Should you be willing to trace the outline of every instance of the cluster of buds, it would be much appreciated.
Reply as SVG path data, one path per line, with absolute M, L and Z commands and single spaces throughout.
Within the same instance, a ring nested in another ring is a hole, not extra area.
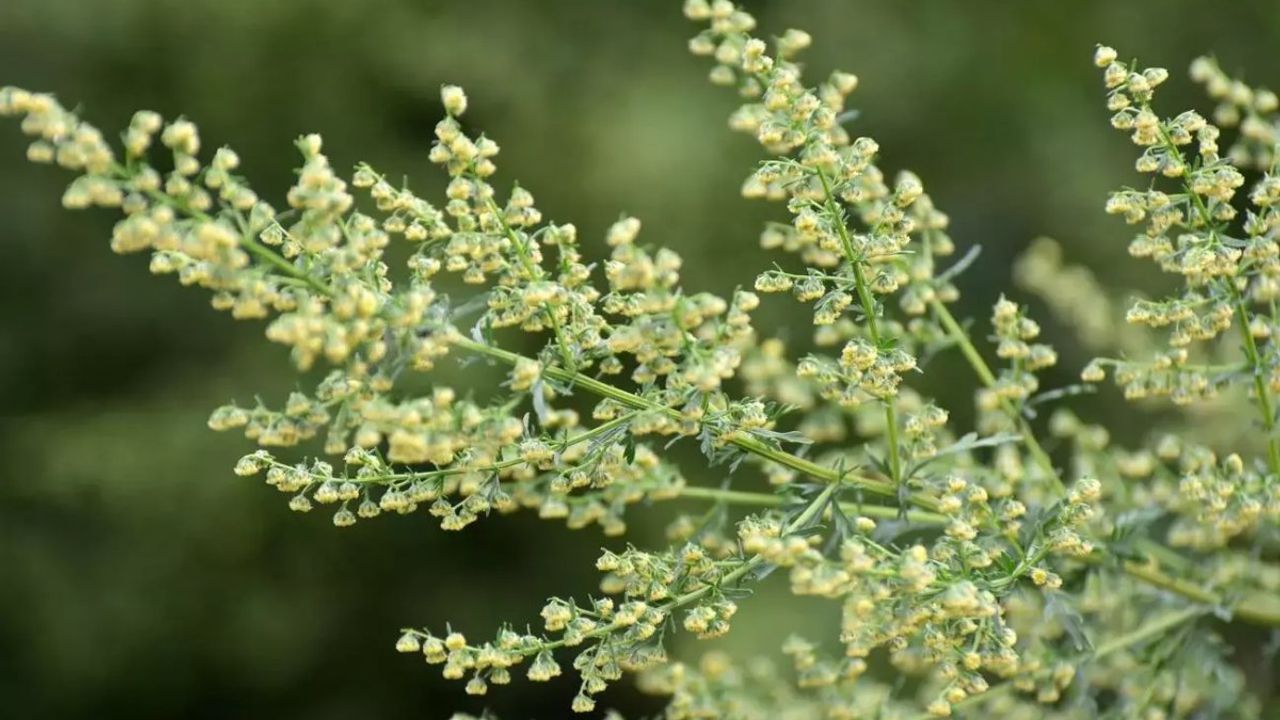
M 1228 151 L 1227 155 L 1235 165 L 1266 171 L 1275 163 L 1275 146 L 1280 137 L 1277 112 L 1280 108 L 1280 98 L 1272 90 L 1252 87 L 1240 80 L 1231 77 L 1221 69 L 1216 60 L 1210 57 L 1200 57 L 1193 61 L 1190 68 L 1190 75 L 1193 80 L 1203 85 L 1210 98 L 1218 102 L 1213 114 L 1214 121 L 1222 128 L 1239 128 L 1239 136 Z
M 939 273 L 934 262 L 953 253 L 947 222 L 912 172 L 888 175 L 877 166 L 878 143 L 844 129 L 857 76 L 839 71 L 808 87 L 795 57 L 812 43 L 806 32 L 788 29 L 769 43 L 753 35 L 755 19 L 728 0 L 686 0 L 685 15 L 708 25 L 689 43 L 693 53 L 713 58 L 712 81 L 736 88 L 745 102 L 729 120 L 774 155 L 741 185 L 744 197 L 783 201 L 791 219 L 765 227 L 761 243 L 797 255 L 803 268 L 769 270 L 755 279 L 758 293 L 788 293 L 811 307 L 817 353 L 792 362 L 780 340 L 758 341 L 751 317 L 761 298 L 743 289 L 727 297 L 684 290 L 678 253 L 640 243 L 641 221 L 624 215 L 604 233 L 609 254 L 595 280 L 574 225 L 548 222 L 527 188 L 496 189 L 498 144 L 461 122 L 469 102 L 461 87 L 445 85 L 430 157 L 450 178 L 440 207 L 360 164 L 349 181 L 333 170 L 317 135 L 299 138 L 302 165 L 280 216 L 237 175 L 239 156 L 224 147 L 205 163 L 196 125 L 141 111 L 123 134 L 123 163 L 95 130 L 46 95 L 0 89 L 0 115 L 22 115 L 31 159 L 80 172 L 62 198 L 67 208 L 110 207 L 123 211 L 110 242 L 116 252 L 151 252 L 151 269 L 212 291 L 214 307 L 242 319 L 266 319 L 266 337 L 289 348 L 299 370 L 330 366 L 313 392 L 292 392 L 280 407 L 225 405 L 208 419 L 214 430 L 240 429 L 260 447 L 235 464 L 238 476 L 264 475 L 298 513 L 328 505 L 339 528 L 386 513 L 428 512 L 447 530 L 460 530 L 486 514 L 520 509 L 620 536 L 628 505 L 683 496 L 768 507 L 732 526 L 724 511 L 674 522 L 668 549 L 605 551 L 598 559 L 603 597 L 584 602 L 554 598 L 542 608 L 540 633 L 500 629 L 492 641 L 474 644 L 457 631 L 404 630 L 395 648 L 422 656 L 476 696 L 509 682 L 517 665 L 535 682 L 563 674 L 555 652 L 572 647 L 581 686 L 571 709 L 592 712 L 598 695 L 626 672 L 648 670 L 645 686 L 672 695 L 667 717 L 850 717 L 907 712 L 894 688 L 860 680 L 874 652 L 919 681 L 919 704 L 934 716 L 976 706 L 1011 717 L 1036 716 L 1024 698 L 986 694 L 996 677 L 1050 706 L 1082 679 L 1119 714 L 1172 706 L 1184 714 L 1221 708 L 1209 678 L 1238 676 L 1200 665 L 1188 684 L 1157 666 L 1137 681 L 1123 678 L 1125 648 L 1197 615 L 1187 607 L 1136 631 L 1131 607 L 1149 598 L 1139 580 L 1202 602 L 1215 596 L 1160 573 L 1165 563 L 1192 577 L 1275 593 L 1280 575 L 1236 554 L 1217 556 L 1200 571 L 1152 538 L 1131 539 L 1133 526 L 1158 527 L 1143 512 L 1167 513 L 1167 543 L 1205 553 L 1272 531 L 1280 521 L 1280 444 L 1273 393 L 1279 392 L 1280 186 L 1273 163 L 1277 97 L 1226 77 L 1212 61 L 1199 60 L 1191 72 L 1221 104 L 1214 118 L 1245 136 L 1224 158 L 1218 128 L 1193 110 L 1163 120 L 1151 105 L 1168 72 L 1124 64 L 1110 47 L 1097 48 L 1113 123 L 1141 148 L 1135 169 L 1154 176 L 1150 189 L 1115 192 L 1105 209 L 1142 228 L 1128 250 L 1183 278 L 1180 296 L 1134 302 L 1126 318 L 1135 327 L 1169 329 L 1168 348 L 1149 361 L 1098 359 L 1084 370 L 1085 381 L 1101 380 L 1109 367 L 1129 398 L 1161 396 L 1183 404 L 1242 386 L 1259 409 L 1268 451 L 1265 462 L 1176 442 L 1133 452 L 1112 449 L 1107 431 L 1058 411 L 1049 431 L 1070 444 L 1072 467 L 1060 473 L 1031 427 L 1040 373 L 1058 361 L 1020 305 L 1002 298 L 992 312 L 996 355 L 1008 365 L 994 374 L 947 308 L 968 258 Z M 783 684 L 766 663 L 739 669 L 713 653 L 696 669 L 667 659 L 664 633 L 678 627 L 702 639 L 730 631 L 740 586 L 784 567 L 793 592 L 838 603 L 840 658 L 799 637 L 785 642 L 796 682 Z M 905 381 L 934 350 L 958 344 L 983 383 L 977 432 L 955 439 L 948 414 Z M 679 471 L 641 441 L 655 435 L 673 442 L 694 436 L 712 465 L 752 459 L 781 497 L 724 488 L 687 488 Z M 459 398 L 453 388 L 404 380 L 455 352 L 469 352 L 511 366 L 489 398 Z M 1020 272 L 1028 283 L 1051 286 L 1050 302 L 1060 308 L 1089 276 L 1057 277 L 1061 254 L 1045 244 Z M 1093 627 L 1121 636 L 1094 656 L 1111 676 L 1081 667 L 1085 615 Z M 326 459 L 283 460 L 273 453 L 323 435 Z M 454 275 L 476 295 L 458 306 L 432 285 L 441 273 Z M 1250 191 L 1243 219 L 1240 166 L 1267 159 L 1266 174 Z M 1224 332 L 1240 330 L 1243 356 L 1212 364 L 1195 356 L 1222 353 Z M 395 282 L 385 252 L 401 238 L 407 247 L 408 280 Z M 564 399 L 577 391 L 597 397 L 590 428 Z M 517 331 L 538 345 L 529 356 L 504 350 L 498 335 Z M 806 411 L 796 433 L 779 426 L 784 404 Z M 897 500 L 897 507 L 864 504 L 863 491 Z M 361 213 L 351 187 L 365 192 L 377 212 Z M 479 316 L 469 336 L 452 324 L 472 312 Z M 1071 311 L 1082 316 L 1108 308 L 1101 298 Z M 1122 334 L 1104 322 L 1092 328 L 1096 339 Z M 735 377 L 747 385 L 748 397 L 729 394 Z M 163 168 L 151 159 L 156 143 L 168 152 Z M 790 444 L 835 444 L 792 454 Z M 868 442 L 844 443 L 849 427 Z M 1096 563 L 1101 551 L 1124 562 Z

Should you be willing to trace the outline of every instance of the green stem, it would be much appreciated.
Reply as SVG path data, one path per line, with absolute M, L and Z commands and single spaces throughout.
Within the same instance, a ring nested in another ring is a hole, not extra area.
M 1135 561 L 1127 560 L 1120 565 L 1126 573 L 1149 584 L 1205 605 L 1228 608 L 1233 617 L 1255 624 L 1270 626 L 1280 626 L 1280 597 L 1259 593 L 1255 593 L 1233 603 L 1230 599 L 1205 589 L 1195 584 L 1164 574 L 1155 566 Z
M 288 276 L 304 283 L 309 287 L 327 296 L 331 296 L 333 291 L 304 270 L 276 252 L 265 246 L 246 232 L 241 231 L 239 241 L 240 245 L 251 254 Z M 149 190 L 145 193 L 151 200 L 165 205 L 201 221 L 213 222 L 213 218 L 206 213 L 193 208 L 171 196 L 158 190 Z M 111 171 L 118 179 L 131 180 L 135 175 L 128 167 L 116 163 Z
M 962 353 L 985 386 L 990 389 L 994 389 L 997 383 L 997 379 L 964 330 L 942 301 L 935 297 L 930 303 L 931 308 L 946 330 L 949 338 L 958 345 Z M 1005 397 L 998 399 L 1002 408 L 1015 422 L 1024 444 L 1043 473 L 1051 482 L 1059 495 L 1065 494 L 1065 487 L 1050 457 L 1040 444 L 1026 418 Z
M 787 504 L 788 500 L 785 496 L 777 494 L 741 491 L 697 486 L 684 486 L 678 490 L 678 497 L 709 500 L 731 504 L 766 507 L 779 507 Z M 898 508 L 845 502 L 839 504 L 840 509 L 848 515 L 860 515 L 873 518 L 892 520 L 898 518 L 903 513 Z M 942 514 L 918 510 L 908 510 L 904 513 L 909 521 L 924 524 L 945 524 L 950 520 Z
M 1246 355 L 1252 372 L 1255 398 L 1267 437 L 1268 465 L 1272 474 L 1280 475 L 1280 439 L 1276 435 L 1276 421 L 1274 407 L 1268 386 L 1261 374 L 1262 368 L 1261 357 L 1250 328 L 1251 322 L 1248 308 L 1235 283 L 1234 277 L 1227 277 L 1222 279 L 1231 296 L 1239 325 Z M 1204 200 L 1194 190 L 1185 173 L 1182 178 L 1183 189 L 1201 222 L 1208 230 L 1211 242 L 1218 236 L 1218 230 Z M 1164 124 L 1160 123 L 1158 127 L 1159 136 L 1164 150 L 1169 154 L 1177 156 L 1184 166 L 1189 167 L 1181 150 L 1173 141 Z M 1150 111 L 1149 103 L 1143 103 L 1143 109 Z
M 871 295 L 862 266 L 862 261 L 855 250 L 844 219 L 825 173 L 819 167 L 816 172 L 824 191 L 826 207 L 837 230 L 846 260 L 853 271 L 856 290 L 867 324 L 868 333 L 878 352 L 882 346 L 874 299 Z M 902 473 L 895 402 L 892 397 L 883 401 L 885 412 L 885 419 L 891 476 L 895 483 L 901 482 Z
M 838 471 L 779 449 L 773 448 L 750 436 L 734 435 L 728 440 L 729 444 L 764 459 L 830 483 L 843 482 L 886 497 L 898 498 L 897 483 L 875 477 Z M 543 374 L 553 379 L 572 384 L 600 397 L 611 399 L 628 407 L 660 413 L 675 419 L 683 417 L 677 410 L 579 373 L 560 368 L 549 367 L 543 369 Z M 485 355 L 511 365 L 525 358 L 521 355 L 460 336 L 453 343 L 462 349 Z M 937 511 L 937 499 L 917 492 L 907 496 L 910 503 L 926 510 Z
M 374 485 L 436 479 L 474 473 L 487 473 L 496 472 L 529 463 L 524 458 L 518 457 L 480 466 L 455 466 L 420 472 L 394 473 L 358 477 L 341 478 L 345 482 Z M 638 413 L 632 412 L 565 439 L 549 443 L 558 447 L 561 451 L 608 433 L 630 422 Z M 286 463 L 274 462 L 270 464 L 287 469 L 294 469 Z M 313 482 L 334 479 L 326 477 L 316 478 L 309 473 Z
M 669 616 L 671 612 L 696 601 L 723 587 L 735 584 L 765 562 L 764 556 L 755 555 L 739 560 L 739 566 L 721 577 L 713 584 L 704 584 L 694 590 L 678 595 L 660 606 L 663 616 Z M 810 501 L 797 517 L 784 528 L 784 535 L 788 535 L 807 526 L 820 516 L 839 484 L 832 483 Z M 583 634 L 577 638 L 578 642 L 602 637 L 625 629 L 628 626 L 616 621 L 601 626 Z M 564 638 L 558 640 L 540 643 L 524 652 L 525 657 L 541 652 L 557 649 L 566 645 Z
M 1254 338 L 1250 329 L 1250 321 L 1247 307 L 1232 279 L 1228 278 L 1225 283 L 1231 288 L 1236 312 L 1244 341 L 1244 349 L 1250 366 L 1254 389 L 1255 398 L 1267 437 L 1268 464 L 1272 474 L 1280 475 L 1280 439 L 1276 433 L 1276 419 L 1272 400 L 1267 382 L 1262 376 L 1262 360 Z
M 1151 638 L 1158 636 L 1167 630 L 1204 613 L 1205 609 L 1192 606 L 1178 611 L 1171 612 L 1147 624 L 1098 645 L 1092 656 L 1096 658 L 1104 657 L 1137 644 Z
M 507 221 L 503 212 L 491 197 L 487 201 L 489 209 L 498 220 L 506 236 L 510 240 L 525 271 L 531 279 L 540 280 L 544 273 L 542 268 L 532 260 L 526 244 L 517 234 Z M 547 308 L 545 312 L 553 330 L 561 357 L 562 361 L 567 369 L 573 370 L 575 366 L 573 355 L 562 328 L 553 308 Z

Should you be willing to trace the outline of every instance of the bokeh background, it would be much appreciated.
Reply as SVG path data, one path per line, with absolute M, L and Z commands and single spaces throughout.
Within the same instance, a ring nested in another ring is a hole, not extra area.
M 263 341 L 260 328 L 210 311 L 206 295 L 148 275 L 143 261 L 108 253 L 109 213 L 67 214 L 58 202 L 66 177 L 56 169 L 28 166 L 16 125 L 0 126 L 0 717 L 448 717 L 453 710 L 493 709 L 506 718 L 561 717 L 574 686 L 519 683 L 476 700 L 417 661 L 390 651 L 400 625 L 445 622 L 480 636 L 504 620 L 530 621 L 548 594 L 591 592 L 597 549 L 623 542 L 522 517 L 490 518 L 459 534 L 445 534 L 426 516 L 386 518 L 337 532 L 325 514 L 294 515 L 275 492 L 229 472 L 248 442 L 205 430 L 207 412 L 228 399 L 282 398 L 297 381 L 282 350 Z M 122 127 L 137 107 L 199 121 L 207 146 L 232 145 L 263 196 L 281 197 L 295 164 L 292 138 L 319 131 L 340 169 L 364 159 L 430 195 L 442 185 L 426 158 L 442 82 L 463 83 L 473 100 L 468 120 L 502 143 L 501 176 L 531 189 L 550 218 L 575 221 L 586 237 L 599 237 L 622 210 L 643 218 L 646 238 L 684 254 L 686 286 L 727 293 L 772 261 L 755 246 L 760 224 L 781 210 L 740 200 L 738 182 L 760 157 L 754 142 L 724 129 L 734 96 L 705 83 L 706 65 L 683 49 L 693 30 L 680 16 L 678 0 L 0 0 L 0 82 L 55 92 L 106 130 Z M 879 139 L 886 168 L 912 167 L 951 216 L 959 245 L 983 244 L 983 261 L 963 278 L 966 313 L 981 318 L 1008 281 L 1010 262 L 1039 233 L 1056 237 L 1111 287 L 1150 287 L 1156 281 L 1125 256 L 1126 229 L 1100 211 L 1108 189 L 1133 180 L 1131 145 L 1108 127 L 1091 50 L 1100 40 L 1174 70 L 1164 107 L 1207 106 L 1181 71 L 1193 56 L 1210 51 L 1254 83 L 1279 85 L 1280 5 L 1273 2 L 940 2 L 779 0 L 750 3 L 766 31 L 802 26 L 816 35 L 807 63 L 821 74 L 836 66 L 860 74 L 855 131 Z M 823 628 L 821 608 L 770 621 L 779 596 L 768 591 L 745 609 L 729 643 L 776 648 L 778 626 Z M 923 380 L 962 423 L 970 414 L 969 380 L 949 382 L 945 362 Z M 657 508 L 632 515 L 637 538 L 656 539 L 675 509 Z M 1062 349 L 1064 382 L 1087 360 L 1063 328 L 1045 323 Z M 623 688 L 606 695 L 602 704 L 641 714 L 659 706 Z M 761 327 L 782 329 L 798 309 L 779 299 L 764 306 Z M 483 367 L 446 371 L 457 384 L 489 382 Z M 1111 412 L 1114 396 L 1088 399 L 1084 410 Z

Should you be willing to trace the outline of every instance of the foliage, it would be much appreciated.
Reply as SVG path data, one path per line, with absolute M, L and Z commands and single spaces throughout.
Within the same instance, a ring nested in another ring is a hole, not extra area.
M 1259 713 L 1212 620 L 1279 626 L 1280 437 L 1276 427 L 1280 267 L 1275 95 L 1228 78 L 1210 59 L 1197 60 L 1191 72 L 1218 102 L 1217 123 L 1240 128 L 1240 140 L 1222 156 L 1219 128 L 1192 110 L 1163 120 L 1151 103 L 1168 74 L 1097 48 L 1113 124 L 1142 148 L 1136 168 L 1158 179 L 1113 193 L 1105 209 L 1143 227 L 1129 251 L 1182 278 L 1183 287 L 1166 300 L 1136 300 L 1125 318 L 1134 326 L 1169 330 L 1163 341 L 1091 318 L 1082 342 L 1123 352 L 1088 364 L 1081 379 L 1094 384 L 1110 373 L 1131 399 L 1166 398 L 1179 405 L 1226 397 L 1258 414 L 1264 456 L 1218 451 L 1169 434 L 1133 451 L 1111 446 L 1107 431 L 1058 408 L 1043 431 L 1036 422 L 1043 408 L 1081 389 L 1042 390 L 1038 374 L 1059 360 L 1025 307 L 1002 297 L 991 312 L 993 368 L 973 332 L 951 314 L 956 278 L 976 256 L 956 257 L 946 217 L 910 171 L 889 178 L 877 164 L 878 143 L 847 131 L 856 76 L 840 71 L 808 84 L 796 59 L 811 36 L 787 29 L 770 44 L 755 36 L 755 19 L 726 0 L 688 0 L 684 14 L 704 25 L 689 49 L 714 61 L 710 79 L 743 97 L 729 125 L 754 136 L 770 156 L 742 183 L 743 196 L 784 202 L 791 220 L 767 225 L 760 242 L 793 256 L 726 298 L 684 290 L 676 252 L 642 242 L 640 220 L 623 215 L 607 232 L 608 259 L 596 268 L 572 224 L 547 222 L 526 188 L 495 189 L 497 143 L 464 123 L 468 97 L 456 85 L 441 88 L 444 110 L 429 157 L 449 175 L 445 199 L 436 205 L 364 163 L 347 180 L 333 170 L 317 135 L 298 139 L 303 164 L 280 212 L 252 191 L 228 147 L 203 160 L 200 133 L 190 121 L 137 112 L 115 150 L 100 132 L 46 94 L 0 90 L 0 114 L 22 116 L 31 160 L 80 172 L 62 198 L 67 208 L 120 208 L 110 245 L 117 253 L 149 252 L 151 270 L 212 291 L 214 307 L 241 319 L 267 320 L 267 339 L 286 346 L 309 391 L 294 391 L 283 404 L 224 405 L 208 419 L 213 430 L 240 429 L 261 447 L 235 464 L 236 475 L 264 477 L 300 513 L 328 507 L 338 528 L 387 513 L 429 512 L 445 530 L 460 530 L 488 515 L 522 510 L 621 536 L 631 506 L 682 498 L 713 502 L 712 512 L 673 524 L 670 546 L 602 553 L 599 597 L 549 599 L 538 630 L 513 624 L 478 642 L 449 627 L 405 627 L 395 648 L 422 656 L 478 696 L 522 673 L 535 682 L 560 676 L 568 656 L 582 686 L 571 708 L 588 713 L 609 684 L 635 671 L 644 689 L 670 697 L 667 717 L 906 717 L 991 712 L 1004 716 L 1256 717 Z M 788 677 L 762 659 L 733 660 L 714 652 L 695 665 L 668 658 L 667 635 L 723 636 L 756 582 L 785 569 L 793 593 L 835 601 L 841 625 L 824 643 L 794 637 L 782 648 L 795 669 Z M 909 382 L 935 354 L 954 349 L 972 366 L 978 418 L 967 434 Z M 799 358 L 752 326 L 759 294 L 786 293 L 810 308 L 818 352 Z M 1060 283 L 1061 250 L 1045 240 L 1019 266 L 1019 279 L 1068 316 L 1083 283 Z M 422 381 L 442 361 L 501 363 L 510 373 L 498 393 Z M 726 478 L 718 487 L 687 482 L 668 449 L 691 444 Z M 729 488 L 748 469 L 768 478 L 773 494 Z M 536 354 L 508 351 L 518 333 L 543 343 Z M 408 250 L 402 268 L 389 262 L 394 243 Z M 299 458 L 310 440 L 322 442 L 321 456 Z M 724 505 L 756 508 L 733 522 Z

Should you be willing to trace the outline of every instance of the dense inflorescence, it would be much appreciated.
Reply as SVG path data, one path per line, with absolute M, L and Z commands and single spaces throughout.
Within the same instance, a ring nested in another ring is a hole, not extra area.
M 137 113 L 117 148 L 49 95 L 0 89 L 0 115 L 21 115 L 30 159 L 79 172 L 62 199 L 67 208 L 110 207 L 123 212 L 110 241 L 116 253 L 150 252 L 152 271 L 211 291 L 214 308 L 266 323 L 267 339 L 286 346 L 299 372 L 325 368 L 314 389 L 290 393 L 282 404 L 224 405 L 209 417 L 213 430 L 239 429 L 259 447 L 235 464 L 236 475 L 264 477 L 300 513 L 325 505 L 339 528 L 386 513 L 428 512 L 446 530 L 459 530 L 487 515 L 521 510 L 622 536 L 629 506 L 677 498 L 752 509 L 676 520 L 668 547 L 605 550 L 598 597 L 549 599 L 538 629 L 508 625 L 481 641 L 452 628 L 406 627 L 396 643 L 480 695 L 521 675 L 545 682 L 574 669 L 581 683 L 571 709 L 588 713 L 607 686 L 634 671 L 645 690 L 669 696 L 667 718 L 897 718 L 979 711 L 999 717 L 1256 717 L 1260 711 L 1205 615 L 1280 626 L 1280 568 L 1273 561 L 1280 528 L 1280 437 L 1274 423 L 1280 380 L 1276 299 L 1280 292 L 1280 182 L 1274 174 L 1277 96 L 1228 78 L 1212 60 L 1196 60 L 1191 73 L 1220 103 L 1213 117 L 1242 135 L 1224 157 L 1218 128 L 1193 110 L 1162 120 L 1151 103 L 1168 72 L 1121 61 L 1110 47 L 1097 48 L 1113 123 L 1142 148 L 1136 170 L 1164 179 L 1113 194 L 1105 209 L 1142 228 L 1128 249 L 1183 279 L 1182 291 L 1166 299 L 1134 301 L 1122 326 L 1108 315 L 1115 302 L 1052 241 L 1040 240 L 1017 266 L 1017 280 L 1081 330 L 1081 345 L 1123 353 L 1089 362 L 1082 375 L 1091 384 L 1111 373 L 1129 399 L 1166 398 L 1180 405 L 1230 396 L 1254 406 L 1262 445 L 1225 452 L 1170 432 L 1135 450 L 1113 446 L 1109 432 L 1060 404 L 1041 422 L 1043 408 L 1082 389 L 1042 389 L 1040 374 L 1060 361 L 1027 307 L 1002 296 L 992 310 L 989 342 L 980 342 L 949 310 L 974 250 L 956 260 L 947 220 L 914 173 L 882 171 L 877 141 L 850 133 L 846 103 L 859 81 L 843 71 L 808 85 L 797 58 L 812 38 L 788 29 L 770 43 L 755 35 L 756 19 L 727 0 L 687 0 L 684 14 L 703 25 L 689 49 L 714 61 L 709 79 L 741 95 L 730 127 L 753 135 L 769 155 L 742 183 L 743 197 L 783 202 L 789 219 L 768 224 L 759 241 L 787 255 L 729 298 L 683 288 L 678 254 L 641 240 L 641 220 L 623 215 L 606 232 L 602 249 L 582 246 L 575 225 L 547 221 L 527 188 L 495 186 L 497 143 L 464 123 L 466 93 L 446 85 L 429 159 L 449 176 L 445 197 L 434 203 L 362 164 L 347 179 L 333 170 L 316 135 L 297 141 L 303 164 L 280 212 L 252 191 L 226 147 L 204 160 L 195 124 Z M 668 657 L 670 635 L 716 638 L 728 632 L 749 588 L 778 568 L 793 594 L 831 600 L 841 619 L 826 637 L 786 641 L 791 672 L 762 657 L 738 661 L 714 651 L 695 664 Z M 976 424 L 967 432 L 911 382 L 928 359 L 953 348 L 973 370 Z M 759 294 L 786 293 L 811 308 L 814 352 L 799 357 L 752 325 Z M 496 393 L 435 383 L 441 363 L 477 359 L 506 368 Z M 721 481 L 695 484 L 661 452 L 678 441 L 696 445 Z M 408 248 L 406 263 L 392 268 L 383 253 L 395 242 Z M 737 488 L 755 476 L 773 492 Z

